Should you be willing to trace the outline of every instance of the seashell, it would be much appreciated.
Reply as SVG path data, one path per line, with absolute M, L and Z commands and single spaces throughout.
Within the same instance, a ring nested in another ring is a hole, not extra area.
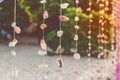
M 64 3 L 60 5 L 61 9 L 66 9 L 69 5 L 69 3 Z
M 80 54 L 79 53 L 75 53 L 73 56 L 73 57 L 75 60 L 79 60 L 80 58 Z
M 80 28 L 78 27 L 80 26 L 76 25 L 73 27 L 78 30 Z
M 90 57 L 91 55 L 91 53 L 88 53 L 87 56 Z
M 16 68 L 12 70 L 12 77 L 16 78 L 18 76 L 18 72 Z
M 49 11 L 44 11 L 43 15 L 43 19 L 47 19 L 49 17 L 48 12 Z
M 44 39 L 42 39 L 40 43 L 41 50 L 46 51 L 47 49 L 47 45 Z
M 13 27 L 16 27 L 16 22 L 14 22 L 10 25 Z
M 77 16 L 75 16 L 74 20 L 77 21 L 79 21 L 79 17 Z
M 16 45 L 12 42 L 11 43 L 10 41 L 8 46 L 10 47 L 14 47 Z
M 58 77 L 57 75 L 57 80 L 63 80 L 61 75 L 59 75 Z
M 63 33 L 63 31 L 61 30 L 57 32 L 57 36 L 60 37 L 62 37 Z
M 16 56 L 16 51 L 12 50 L 14 51 L 11 51 L 11 55 L 14 56 Z
M 78 40 L 78 36 L 79 35 L 75 34 L 74 39 L 76 42 Z
M 56 50 L 56 53 L 59 54 L 61 50 L 61 45 L 59 45 Z
M 44 69 L 48 68 L 48 65 L 46 64 L 42 64 L 38 65 L 38 68 L 43 70 Z
M 47 51 L 40 50 L 36 53 L 41 56 L 42 56 L 47 54 Z
M 44 4 L 48 1 L 45 0 L 41 0 L 40 3 Z
M 65 16 L 61 15 L 59 17 L 60 21 L 64 21 L 65 22 L 69 20 L 69 18 Z
M 57 58 L 57 63 L 59 68 L 62 68 L 63 66 L 63 62 L 62 58 Z
M 78 4 L 79 4 L 79 0 L 75 0 L 75 3 Z
M 20 27 L 16 26 L 14 27 L 13 27 L 16 34 L 20 34 L 21 32 L 21 31 Z
M 47 26 L 47 25 L 43 23 L 43 24 L 40 25 L 40 28 L 43 30 L 48 27 Z

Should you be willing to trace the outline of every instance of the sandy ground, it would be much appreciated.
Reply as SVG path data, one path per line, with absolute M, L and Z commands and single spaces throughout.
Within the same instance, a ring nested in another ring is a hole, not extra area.
M 88 62 L 86 57 L 80 59 L 79 61 L 75 61 L 72 57 L 73 56 L 63 56 L 64 66 L 62 69 L 59 69 L 57 66 L 57 64 L 56 59 L 60 56 L 45 56 L 46 62 L 49 66 L 44 72 L 46 74 L 44 75 L 48 77 L 48 80 L 115 80 L 114 78 L 115 70 L 115 66 L 111 63 L 111 59 L 103 60 L 92 58 L 91 61 Z M 38 55 L 37 54 L 38 49 L 39 51 L 39 46 L 33 45 L 17 45 L 16 48 L 17 55 L 16 57 L 12 56 L 10 52 L 11 50 L 8 46 L 4 44 L 0 44 L 0 80 L 40 80 L 41 75 L 42 77 L 42 73 L 43 71 L 38 68 L 38 65 L 42 63 L 42 57 Z M 16 78 L 12 78 L 11 73 L 14 68 L 16 68 L 18 72 L 18 77 Z M 57 79 L 58 75 L 60 78 L 60 76 L 64 79 Z M 79 63 L 79 66 L 75 66 L 76 63 Z M 104 67 L 101 69 L 99 68 Z M 98 64 L 99 63 L 101 64 Z

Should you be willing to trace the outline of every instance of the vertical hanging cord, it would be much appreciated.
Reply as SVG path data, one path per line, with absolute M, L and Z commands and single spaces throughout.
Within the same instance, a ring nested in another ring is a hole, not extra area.
M 78 51 L 78 41 L 76 39 L 76 54 Z M 76 16 L 78 16 L 77 8 L 78 10 L 78 4 L 76 4 Z M 76 25 L 78 25 L 78 21 L 76 21 Z M 78 32 L 76 28 L 76 33 L 77 34 L 78 34 L 77 31 Z
M 61 45 L 62 48 L 62 38 L 60 36 L 59 40 L 59 44 Z M 59 28 L 60 26 L 60 30 L 62 30 L 62 22 L 60 20 Z M 60 6 L 60 14 L 61 16 L 62 14 L 62 10 Z M 61 51 L 60 49 L 60 58 L 62 58 Z M 62 4 L 62 0 L 60 1 L 60 5 Z
M 14 0 L 14 21 L 16 27 L 16 0 Z M 15 37 L 15 30 L 13 30 L 13 40 L 17 39 Z M 13 47 L 14 49 L 15 52 L 15 46 Z

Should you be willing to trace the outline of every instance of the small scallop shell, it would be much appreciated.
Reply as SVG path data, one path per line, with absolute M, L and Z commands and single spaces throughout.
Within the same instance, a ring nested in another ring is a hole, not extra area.
M 75 0 L 75 3 L 78 4 L 79 4 L 79 0 Z
M 62 68 L 63 66 L 63 60 L 61 58 L 57 58 L 57 63 L 59 68 Z
M 44 11 L 43 15 L 43 19 L 47 19 L 49 17 L 48 12 L 49 11 Z
M 78 36 L 79 35 L 75 34 L 74 39 L 76 41 L 78 41 Z
M 63 31 L 61 30 L 57 32 L 57 36 L 60 37 L 62 37 L 63 33 Z
M 61 45 L 59 45 L 56 50 L 56 54 L 59 54 L 61 50 Z
M 77 21 L 79 21 L 79 17 L 77 16 L 75 16 L 74 20 Z
M 69 20 L 69 18 L 65 16 L 61 15 L 59 17 L 60 21 L 61 21 L 65 22 Z
M 66 9 L 69 5 L 69 3 L 64 3 L 60 5 L 61 9 Z
M 78 27 L 80 26 L 76 25 L 73 27 L 78 30 L 80 28 Z
M 21 32 L 21 31 L 20 27 L 16 26 L 14 27 L 13 27 L 16 34 L 20 34 Z
M 40 28 L 43 30 L 48 27 L 47 26 L 47 25 L 43 23 L 43 24 L 40 25 Z

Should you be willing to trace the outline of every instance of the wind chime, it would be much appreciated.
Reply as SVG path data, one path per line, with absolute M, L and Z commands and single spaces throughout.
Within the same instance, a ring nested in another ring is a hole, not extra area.
M 20 26 L 19 28 L 16 24 L 16 0 L 14 0 L 14 21 L 11 26 L 13 27 L 13 39 L 10 43 L 9 41 L 9 46 L 11 49 L 11 54 L 12 56 L 16 56 L 16 51 L 15 47 L 18 42 L 16 38 L 16 34 L 20 34 L 21 32 Z M 18 76 L 18 73 L 16 68 L 15 67 L 12 71 L 12 77 L 15 78 Z
M 63 63 L 62 54 L 62 39 L 63 33 L 62 26 L 62 22 L 70 21 L 69 20 L 69 18 L 68 17 L 63 15 L 63 10 L 67 8 L 69 5 L 69 3 L 64 3 L 62 2 L 64 1 L 60 0 L 60 9 L 59 22 L 60 20 L 59 25 L 59 31 L 57 31 L 57 36 L 59 39 L 59 45 L 56 50 L 56 54 L 59 54 L 59 58 L 57 58 L 57 64 L 60 69 L 63 67 Z M 62 76 L 58 76 L 60 77 L 57 77 L 57 80 L 62 80 Z
M 74 40 L 76 43 L 75 47 L 76 45 L 76 51 L 73 56 L 73 57 L 75 60 L 79 60 L 80 58 L 80 54 L 78 52 L 78 42 L 79 38 L 78 33 L 79 27 L 78 23 L 79 19 L 78 12 L 79 14 L 80 9 L 78 5 L 79 4 L 79 0 L 75 0 L 76 6 L 76 12 L 74 13 L 76 13 L 74 18 L 75 24 L 75 26 L 74 27 L 76 32 L 75 33 Z
M 87 56 L 89 57 L 88 62 L 90 60 L 91 54 L 91 46 L 92 42 L 91 44 L 91 39 L 92 35 L 91 37 L 92 30 L 91 32 L 91 26 L 92 24 L 91 23 L 93 22 L 92 17 L 93 19 L 92 9 L 92 5 L 91 0 L 90 0 L 89 4 L 89 8 L 86 10 L 90 12 L 89 17 L 90 17 L 89 22 L 88 29 L 89 27 L 88 34 L 88 41 L 89 39 L 88 44 L 88 52 Z
M 47 5 L 44 5 L 48 2 L 45 0 L 41 0 L 40 3 L 43 4 L 43 22 L 40 26 L 40 28 L 41 28 L 43 32 L 43 36 L 40 42 L 40 50 L 38 51 L 38 55 L 42 56 L 43 58 L 42 64 L 38 65 L 38 68 L 41 70 L 45 70 L 47 67 L 48 69 L 48 66 L 45 61 L 45 55 L 47 55 L 47 45 L 45 41 L 45 36 L 44 32 L 45 34 L 45 30 L 47 27 L 46 23 L 45 25 L 45 20 L 49 18 L 48 12 L 45 7 Z M 46 77 L 44 71 L 42 73 L 42 78 L 41 76 L 40 80 L 48 80 L 47 75 Z
M 99 48 L 99 53 L 98 58 L 102 58 L 100 57 L 104 56 L 104 45 L 105 41 L 104 43 L 104 37 L 106 37 L 104 33 L 105 28 L 104 27 L 106 21 L 105 20 L 104 16 L 103 16 L 105 12 L 104 7 L 105 7 L 104 2 L 105 1 L 98 1 L 99 5 L 100 14 L 99 23 L 99 33 L 97 37 L 98 38 Z
M 60 23 L 59 27 L 59 31 L 57 31 L 57 35 L 59 38 L 59 45 L 56 50 L 56 54 L 59 54 L 60 56 L 57 60 L 58 67 L 61 68 L 63 67 L 63 62 L 61 54 L 62 52 L 61 53 L 62 47 L 62 37 L 63 33 L 62 26 L 62 22 L 65 22 L 69 20 L 70 19 L 62 14 L 62 10 L 67 8 L 69 5 L 68 3 L 62 3 L 62 0 L 61 0 L 60 7 L 60 12 L 59 19 Z

